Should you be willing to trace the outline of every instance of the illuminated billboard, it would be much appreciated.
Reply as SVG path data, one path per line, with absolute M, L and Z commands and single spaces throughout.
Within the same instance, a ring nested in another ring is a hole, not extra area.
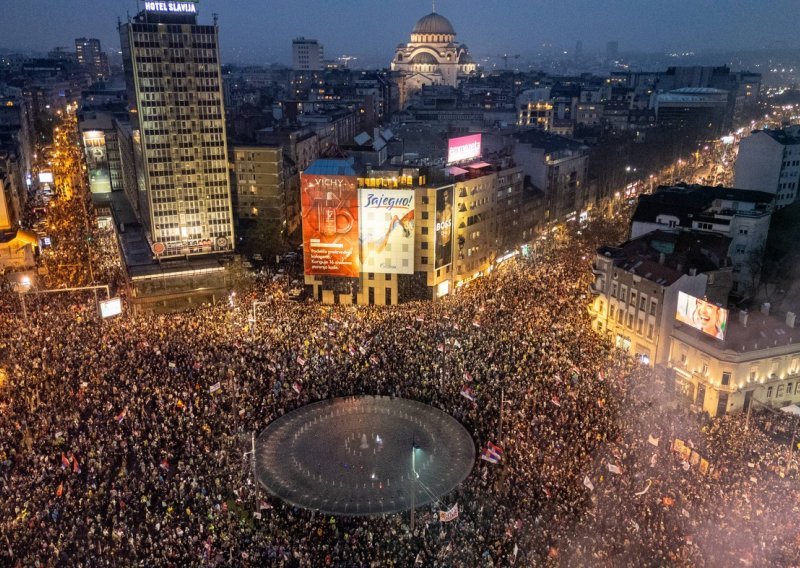
M 437 189 L 436 196 L 435 227 L 435 269 L 446 267 L 452 263 L 453 225 L 453 186 Z
M 683 292 L 679 292 L 676 319 L 681 322 L 691 326 L 706 334 L 719 339 L 724 340 L 728 319 L 728 310 L 724 309 L 712 304 L 689 295 Z
M 304 252 L 304 271 L 306 275 L 358 277 L 360 272 L 359 247 L 359 215 L 357 178 L 353 176 L 301 174 L 301 185 L 302 231 Z
M 362 272 L 407 274 L 412 274 L 414 270 L 414 191 L 406 189 L 389 190 L 362 188 L 360 192 L 360 218 Z
M 448 164 L 474 159 L 480 157 L 481 153 L 481 147 L 482 139 L 481 134 L 474 134 L 466 136 L 450 139 L 448 141 Z
M 95 130 L 83 131 L 83 142 L 90 188 L 91 193 L 109 193 L 112 189 L 111 178 L 107 153 L 105 135 L 103 131 Z
M 108 300 L 99 302 L 100 306 L 100 310 L 102 318 L 106 318 L 118 315 L 122 313 L 122 309 L 121 298 L 117 297 Z
M 50 172 L 43 171 L 38 174 L 39 183 L 54 183 L 54 178 L 52 173 Z
M 145 11 L 150 12 L 176 14 L 197 14 L 197 1 L 193 0 L 183 1 L 144 1 L 144 7 Z

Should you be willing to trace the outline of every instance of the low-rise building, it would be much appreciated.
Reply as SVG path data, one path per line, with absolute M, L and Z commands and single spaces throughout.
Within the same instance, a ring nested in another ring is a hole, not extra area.
M 687 401 L 713 416 L 722 416 L 728 413 L 748 410 L 754 402 L 773 407 L 780 407 L 800 401 L 800 331 L 795 326 L 795 314 L 788 313 L 782 318 L 769 315 L 769 308 L 766 304 L 760 312 L 749 314 L 745 312 L 730 316 L 724 339 L 720 340 L 679 322 L 675 322 L 671 335 L 671 343 L 668 362 L 668 375 L 674 387 Z
M 617 247 L 607 246 L 599 248 L 593 269 L 596 278 L 590 289 L 595 297 L 589 307 L 596 333 L 607 336 L 615 346 L 631 353 L 643 362 L 652 365 L 661 365 L 666 362 L 669 352 L 669 338 L 677 307 L 679 293 L 683 292 L 697 298 L 705 297 L 712 303 L 726 302 L 730 287 L 731 268 L 727 255 L 730 239 L 721 235 L 691 231 L 677 233 L 655 231 L 627 242 Z

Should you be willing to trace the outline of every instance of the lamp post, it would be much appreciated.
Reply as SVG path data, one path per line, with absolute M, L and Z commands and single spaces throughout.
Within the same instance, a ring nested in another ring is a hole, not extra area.
M 416 461 L 416 452 L 419 448 L 413 440 L 412 445 L 412 475 L 411 498 L 411 506 L 410 529 L 413 536 L 415 528 L 415 508 L 416 486 L 419 475 L 416 471 L 415 465 Z

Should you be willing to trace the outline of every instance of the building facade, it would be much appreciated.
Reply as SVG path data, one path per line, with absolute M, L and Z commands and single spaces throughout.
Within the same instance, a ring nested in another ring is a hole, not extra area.
M 75 40 L 75 45 L 77 61 L 78 65 L 86 70 L 92 80 L 99 81 L 107 79 L 110 75 L 110 70 L 107 55 L 102 51 L 99 39 L 82 37 Z
M 324 48 L 316 39 L 308 39 L 301 37 L 292 40 L 292 69 L 295 71 L 323 71 Z
M 680 292 L 699 298 L 707 297 L 710 302 L 725 302 L 730 288 L 730 270 L 726 256 L 729 240 L 718 235 L 679 235 L 656 231 L 615 247 L 604 246 L 599 249 L 592 269 L 596 279 L 589 289 L 595 297 L 589 307 L 593 327 L 598 334 L 606 336 L 618 348 L 629 352 L 645 364 L 662 365 L 668 360 L 669 340 Z
M 795 125 L 782 130 L 764 130 L 755 132 L 740 141 L 738 157 L 735 163 L 734 178 L 734 187 L 761 191 L 774 195 L 776 208 L 782 208 L 796 201 L 799 195 L 798 188 L 800 181 L 800 126 Z
M 753 403 L 776 408 L 800 402 L 800 334 L 795 326 L 795 314 L 787 313 L 784 319 L 770 316 L 767 307 L 763 312 L 748 314 L 744 312 L 730 318 L 725 340 L 719 340 L 704 334 L 687 325 L 676 322 L 673 330 L 668 365 L 675 390 L 690 403 L 713 416 L 748 410 Z
M 136 132 L 134 139 L 139 147 L 145 195 L 140 195 L 140 209 L 154 255 L 168 257 L 232 251 L 234 244 L 233 224 L 217 25 L 198 25 L 196 13 L 167 13 L 158 11 L 161 6 L 172 7 L 172 3 L 153 3 L 156 11 L 144 11 L 120 27 L 121 44 L 132 119 Z

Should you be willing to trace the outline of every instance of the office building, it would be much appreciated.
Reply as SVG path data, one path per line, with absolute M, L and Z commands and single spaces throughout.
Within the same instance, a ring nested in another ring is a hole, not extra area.
M 299 37 L 292 41 L 292 69 L 295 71 L 322 71 L 324 68 L 323 62 L 324 56 L 324 50 L 322 45 L 315 39 L 307 39 L 303 37 Z
M 91 79 L 97 81 L 107 79 L 110 75 L 110 70 L 107 55 L 102 51 L 99 39 L 82 37 L 75 40 L 75 44 L 76 56 L 78 65 L 88 72 Z
M 533 215 L 525 215 L 522 170 L 507 163 L 475 161 L 443 169 L 423 167 L 393 166 L 354 168 L 350 161 L 321 159 L 314 162 L 302 175 L 305 282 L 315 299 L 323 303 L 391 305 L 416 300 L 434 300 L 450 293 L 456 288 L 491 271 L 496 264 L 518 253 L 516 247 L 532 237 Z
M 781 130 L 763 130 L 754 132 L 740 141 L 738 157 L 735 163 L 734 186 L 738 188 L 761 191 L 774 195 L 776 208 L 785 207 L 798 199 L 798 185 L 800 181 L 800 126 L 794 125 Z
M 283 163 L 284 159 L 282 145 L 237 145 L 233 147 L 234 211 L 237 238 L 242 249 L 258 253 L 258 248 L 279 248 L 279 243 L 266 243 L 267 239 L 280 241 L 287 227 L 287 198 L 285 190 Z
M 195 2 L 145 3 L 149 8 L 120 26 L 121 44 L 134 133 L 143 183 L 139 187 L 138 209 L 154 254 L 163 258 L 234 250 L 233 224 L 217 25 L 198 24 Z

